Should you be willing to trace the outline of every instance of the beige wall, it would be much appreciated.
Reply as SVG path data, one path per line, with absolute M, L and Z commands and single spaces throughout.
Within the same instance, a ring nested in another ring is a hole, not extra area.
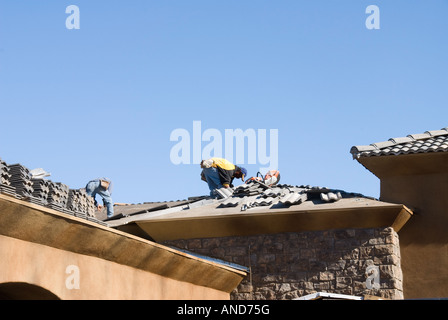
M 400 232 L 400 239 L 402 259 L 402 267 L 404 275 L 404 298 L 425 298 L 448 297 L 448 175 L 439 173 L 416 176 L 399 176 L 383 178 L 381 182 L 381 200 L 393 201 L 405 204 L 413 209 L 414 215 Z
M 49 291 L 61 299 L 195 299 L 229 299 L 229 294 L 218 290 L 196 285 L 189 283 L 171 279 L 148 272 L 90 256 L 70 252 L 5 236 L 0 235 L 0 285 L 11 282 L 21 282 L 36 285 Z M 79 289 L 74 288 L 68 289 L 77 283 L 75 275 L 79 269 Z M 66 267 L 75 266 L 72 270 Z
M 361 158 L 358 160 L 381 180 L 381 191 L 380 200 L 396 203 L 404 204 L 414 212 L 413 216 L 399 232 L 402 262 L 404 298 L 448 298 L 448 152 L 429 153 Z

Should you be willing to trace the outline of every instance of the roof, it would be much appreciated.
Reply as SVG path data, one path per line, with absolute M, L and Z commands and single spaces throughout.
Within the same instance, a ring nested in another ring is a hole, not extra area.
M 231 293 L 247 274 L 247 270 L 240 266 L 223 262 L 216 259 L 211 259 L 185 251 L 162 245 L 135 236 L 85 219 L 64 213 L 43 206 L 0 194 L 0 235 L 6 236 L 55 248 L 79 254 L 91 256 L 139 269 L 169 278 L 215 289 Z
M 85 189 L 70 189 L 66 184 L 41 178 L 34 178 L 31 170 L 20 164 L 9 165 L 0 158 L 0 234 L 65 250 L 98 257 L 182 281 L 185 281 L 229 292 L 241 281 L 248 271 L 246 267 L 167 246 L 161 246 L 132 232 L 123 232 L 109 227 L 108 223 L 98 219 L 105 211 L 97 213 L 92 197 L 87 196 Z M 114 217 L 105 221 L 111 221 L 136 214 L 140 214 L 180 206 L 198 199 L 193 197 L 188 200 L 146 203 L 129 206 L 118 206 Z M 121 242 L 124 254 L 109 246 L 115 246 Z M 174 272 L 167 265 L 183 265 Z M 207 280 L 202 276 L 206 273 L 212 275 L 213 281 Z M 20 217 L 15 213 L 20 210 Z M 97 244 L 92 248 L 91 243 Z
M 218 190 L 219 199 L 214 199 L 207 196 L 191 197 L 184 200 L 145 203 L 129 205 L 115 205 L 115 214 L 112 218 L 104 220 L 99 217 L 106 212 L 96 212 L 92 206 L 92 199 L 86 196 L 84 189 L 72 189 L 61 183 L 54 183 L 49 180 L 31 178 L 28 169 L 19 164 L 10 165 L 0 161 L 0 193 L 38 205 L 103 225 L 111 227 L 145 239 L 158 241 L 183 238 L 225 236 L 317 230 L 340 228 L 394 226 L 397 232 L 412 214 L 404 205 L 387 203 L 356 193 L 316 186 L 283 184 L 268 186 L 255 180 L 232 189 Z
M 350 151 L 354 159 L 358 159 L 362 157 L 381 156 L 424 153 L 435 152 L 448 152 L 448 126 L 439 130 L 428 131 L 418 134 L 411 134 L 404 137 L 390 138 L 389 140 L 368 145 L 353 146 Z
M 60 182 L 55 182 L 45 179 L 40 173 L 37 178 L 33 175 L 33 171 L 20 164 L 8 164 L 0 158 L 0 193 L 21 200 L 58 211 L 67 214 L 78 217 L 103 225 L 107 225 L 106 223 L 98 219 L 95 214 L 96 209 L 93 198 L 88 196 L 84 188 L 78 189 L 72 189 L 67 185 Z M 37 172 L 42 173 L 39 169 Z
M 96 217 L 101 220 L 107 223 L 111 221 L 131 216 L 164 209 L 180 206 L 190 203 L 195 200 L 184 199 L 186 200 L 180 200 L 152 202 L 147 202 L 135 204 L 115 204 L 114 209 L 114 216 L 110 218 L 107 218 L 107 212 L 106 208 L 96 212 Z
M 331 229 L 338 228 L 392 226 L 399 229 L 412 213 L 402 205 L 387 203 L 356 193 L 346 192 L 342 190 L 304 185 L 296 186 L 284 184 L 269 187 L 257 182 L 250 182 L 239 186 L 231 190 L 231 196 L 224 195 L 219 199 L 213 199 L 209 197 L 204 197 L 183 205 L 143 213 L 131 214 L 132 204 L 127 208 L 129 215 L 119 219 L 108 221 L 109 226 L 135 233 L 129 226 L 138 226 L 138 230 L 143 231 L 153 240 L 158 241 L 193 238 L 229 236 Z M 394 224 L 403 212 L 405 217 L 399 224 Z M 137 205 L 134 210 L 141 210 Z
M 229 208 L 237 208 L 237 212 L 253 210 L 253 208 L 287 208 L 298 205 L 306 201 L 313 201 L 313 203 L 327 203 L 339 201 L 344 198 L 365 197 L 360 194 L 350 193 L 340 190 L 330 189 L 322 187 L 314 187 L 307 185 L 296 186 L 283 184 L 268 187 L 260 183 L 254 182 L 241 185 L 233 189 L 223 190 L 217 190 L 223 197 L 216 199 L 206 196 L 190 198 L 186 200 L 180 200 L 168 202 L 155 202 L 140 204 L 133 204 L 116 206 L 114 211 L 119 214 L 108 220 L 110 226 L 117 226 L 144 219 L 177 215 L 181 212 L 184 217 L 186 215 L 185 210 L 194 211 L 211 208 L 216 209 L 226 209 L 221 211 L 235 211 Z

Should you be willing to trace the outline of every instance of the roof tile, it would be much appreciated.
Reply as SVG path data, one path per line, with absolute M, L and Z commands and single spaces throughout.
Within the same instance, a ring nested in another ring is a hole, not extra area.
M 412 134 L 405 137 L 392 138 L 386 141 L 374 143 L 369 145 L 353 146 L 350 151 L 354 159 L 362 157 L 394 155 L 434 152 L 444 152 L 448 151 L 448 126 L 439 130 L 426 131 L 425 133 L 416 134 Z

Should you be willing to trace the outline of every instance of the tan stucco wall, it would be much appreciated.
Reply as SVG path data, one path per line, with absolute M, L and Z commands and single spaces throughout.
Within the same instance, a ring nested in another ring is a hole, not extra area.
M 104 299 L 221 299 L 229 299 L 229 294 L 218 290 L 171 279 L 138 269 L 94 257 L 65 251 L 47 246 L 0 235 L 0 284 L 11 282 L 21 282 L 36 285 L 50 291 L 61 299 L 79 300 Z M 79 269 L 79 289 L 74 288 L 69 289 L 76 281 L 75 274 Z M 75 266 L 74 269 L 66 271 L 68 266 Z M 67 280 L 70 286 L 65 285 Z
M 404 298 L 448 298 L 448 152 L 429 153 L 359 158 L 360 162 L 381 180 L 381 191 L 380 200 L 390 202 L 404 204 L 414 212 L 413 216 L 399 232 L 402 262 Z
M 402 261 L 402 267 L 404 275 L 404 281 L 403 285 L 405 298 L 433 298 L 448 297 L 448 174 L 435 174 L 415 176 L 399 176 L 384 178 L 381 182 L 381 200 L 394 201 L 411 206 L 414 212 L 413 216 L 400 232 L 400 238 Z

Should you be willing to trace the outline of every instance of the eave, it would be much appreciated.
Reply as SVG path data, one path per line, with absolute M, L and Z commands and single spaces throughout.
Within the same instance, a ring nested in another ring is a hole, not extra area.
M 268 234 L 286 232 L 298 232 L 337 229 L 391 227 L 398 232 L 411 217 L 413 213 L 406 206 L 399 204 L 393 204 L 365 198 L 353 198 L 351 199 L 343 199 L 334 203 L 316 204 L 311 201 L 287 208 L 255 208 L 245 211 L 241 211 L 241 206 L 233 208 L 216 208 L 216 204 L 188 210 L 166 214 L 159 214 L 153 217 L 142 217 L 131 221 L 156 241 L 211 237 L 244 236 L 260 234 Z
M 387 177 L 394 176 L 417 175 L 448 173 L 448 152 L 434 152 L 432 153 L 425 153 L 411 154 L 380 156 L 361 157 L 357 159 L 358 162 L 380 179 Z
M 146 271 L 165 277 L 227 292 L 232 292 L 247 273 L 236 269 L 158 244 L 121 231 L 37 205 L 0 194 L 0 235 L 48 246 L 75 253 L 92 256 Z

